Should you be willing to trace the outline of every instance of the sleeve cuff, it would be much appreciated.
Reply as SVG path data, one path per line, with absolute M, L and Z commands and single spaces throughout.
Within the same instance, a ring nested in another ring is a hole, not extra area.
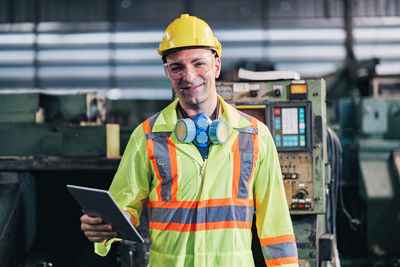
M 113 243 L 121 241 L 121 239 L 119 238 L 113 238 L 115 239 L 106 240 L 103 242 L 99 242 L 94 244 L 94 249 L 95 253 L 101 256 L 106 256 L 111 248 L 111 246 Z

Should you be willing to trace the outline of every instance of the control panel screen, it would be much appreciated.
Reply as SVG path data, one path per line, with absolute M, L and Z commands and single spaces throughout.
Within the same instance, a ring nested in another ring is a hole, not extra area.
M 272 131 L 274 138 L 275 144 L 278 150 L 307 150 L 310 144 L 309 143 L 310 141 L 308 137 L 310 129 L 308 116 L 309 112 L 309 107 L 306 105 L 300 105 L 296 106 L 292 105 L 282 105 L 276 104 L 271 107 L 271 121 L 270 126 L 272 126 Z
M 255 105 L 254 107 L 244 106 L 236 106 L 236 108 L 245 113 L 254 117 L 260 121 L 266 124 L 267 124 L 266 117 L 266 108 L 265 104 L 262 108 L 257 108 L 259 107 Z

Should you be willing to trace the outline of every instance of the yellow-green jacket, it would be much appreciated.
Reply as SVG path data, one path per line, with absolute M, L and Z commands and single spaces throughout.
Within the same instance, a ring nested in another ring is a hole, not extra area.
M 177 99 L 158 114 L 151 117 L 135 129 L 131 137 L 111 186 L 110 191 L 121 208 L 129 212 L 135 225 L 139 225 L 139 219 L 144 201 L 149 198 L 148 206 L 151 246 L 149 267 L 211 267 L 215 266 L 244 267 L 254 266 L 251 249 L 251 230 L 253 214 L 255 211 L 257 229 L 267 266 L 298 266 L 297 251 L 292 225 L 287 206 L 276 149 L 267 127 L 262 123 L 251 117 L 240 112 L 220 99 L 222 110 L 222 117 L 230 126 L 230 136 L 227 142 L 221 145 L 211 145 L 207 159 L 203 161 L 201 155 L 193 144 L 180 143 L 175 136 L 174 128 L 178 119 L 176 111 Z M 106 255 L 113 240 L 95 244 L 95 251 L 100 255 Z

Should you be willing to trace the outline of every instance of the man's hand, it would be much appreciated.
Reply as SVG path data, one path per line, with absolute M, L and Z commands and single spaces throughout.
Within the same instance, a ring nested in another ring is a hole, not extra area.
M 91 217 L 86 214 L 85 214 L 80 218 L 81 222 L 81 228 L 88 240 L 92 242 L 102 242 L 109 239 L 117 237 L 117 232 L 114 231 L 113 227 L 109 224 L 105 224 L 101 218 L 97 217 Z

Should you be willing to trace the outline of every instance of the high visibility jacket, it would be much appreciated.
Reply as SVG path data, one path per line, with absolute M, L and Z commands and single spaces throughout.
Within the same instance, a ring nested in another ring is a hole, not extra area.
M 281 176 L 281 171 L 276 150 L 268 128 L 261 122 L 235 109 L 220 98 L 222 117 L 230 126 L 230 137 L 226 143 L 219 145 L 211 145 L 207 159 L 203 160 L 199 152 L 192 143 L 180 143 L 175 136 L 174 128 L 178 119 L 176 111 L 177 99 L 158 114 L 152 116 L 134 130 L 110 188 L 110 192 L 122 209 L 129 212 L 135 225 L 139 225 L 139 219 L 144 201 L 148 199 L 149 228 L 151 243 L 149 266 L 156 267 L 209 267 L 216 266 L 243 267 L 254 266 L 251 248 L 251 230 L 253 215 L 255 211 L 257 230 L 267 266 L 298 266 L 297 250 Z M 95 251 L 100 255 L 106 255 L 113 240 L 95 244 Z

